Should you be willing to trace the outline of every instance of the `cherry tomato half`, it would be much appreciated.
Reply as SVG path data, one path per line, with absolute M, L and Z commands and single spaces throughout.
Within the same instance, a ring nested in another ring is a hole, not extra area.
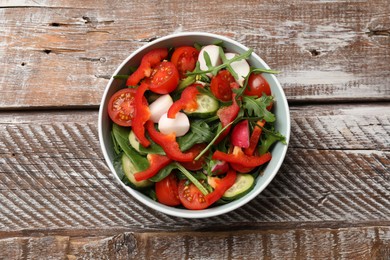
M 271 92 L 269 84 L 261 74 L 252 73 L 249 77 L 248 81 L 248 85 L 244 92 L 244 95 L 261 97 L 264 92 L 267 96 L 271 95 Z
M 173 172 L 171 174 L 155 184 L 155 188 L 157 199 L 159 202 L 165 205 L 172 206 L 177 206 L 181 204 L 178 193 L 178 181 L 176 176 Z
M 230 84 L 236 81 L 235 80 L 234 78 L 228 70 L 222 70 L 218 72 L 218 74 L 214 77 L 213 77 L 210 84 L 210 88 L 214 96 L 218 99 L 224 102 L 233 100 L 232 99 L 232 90 Z
M 134 99 L 136 90 L 131 88 L 127 88 L 120 90 L 113 95 L 110 99 L 108 105 L 108 113 L 112 121 L 117 124 L 121 126 L 131 126 L 134 115 Z
M 172 62 L 164 61 L 155 66 L 153 70 L 153 71 L 149 79 L 148 80 L 149 85 L 150 83 L 149 89 L 154 92 L 160 94 L 166 94 L 171 92 L 177 87 L 179 80 L 179 75 L 178 71 L 175 66 Z
M 177 48 L 173 53 L 171 58 L 171 62 L 175 65 L 179 73 L 181 79 L 186 77 L 186 72 L 194 70 L 198 59 L 199 51 L 195 48 L 191 46 L 184 46 Z
M 209 204 L 206 200 L 204 195 L 202 193 L 195 185 L 190 182 L 186 180 L 181 180 L 179 183 L 178 190 L 179 198 L 183 206 L 188 209 L 197 210 L 208 208 Z
M 189 170 L 194 171 L 202 169 L 205 163 L 205 160 L 207 156 L 207 154 L 204 154 L 202 157 L 195 161 L 196 160 L 189 162 L 181 162 L 182 166 Z M 194 153 L 199 154 L 206 146 L 206 144 L 197 144 L 193 146 L 189 151 L 196 152 Z

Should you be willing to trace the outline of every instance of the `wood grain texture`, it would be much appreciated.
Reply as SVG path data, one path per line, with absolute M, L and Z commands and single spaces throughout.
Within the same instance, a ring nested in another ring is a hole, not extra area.
M 0 259 L 273 259 L 390 259 L 390 5 L 388 0 L 356 1 L 333 0 L 329 1 L 296 0 L 248 1 L 197 1 L 83 0 L 52 1 L 44 0 L 0 0 Z M 140 204 L 117 183 L 106 165 L 99 146 L 97 128 L 97 111 L 103 91 L 116 67 L 134 50 L 162 36 L 183 31 L 204 31 L 228 36 L 254 49 L 272 68 L 282 71 L 278 76 L 290 104 L 292 132 L 287 156 L 277 176 L 261 194 L 243 207 L 221 216 L 204 219 L 182 219 L 161 214 Z
M 390 35 L 390 6 L 387 0 L 363 1 L 218 1 L 209 7 L 208 1 L 160 1 L 158 6 L 154 1 L 74 1 L 2 0 L 0 4 L 0 96 L 0 108 L 7 109 L 58 107 L 97 107 L 108 80 L 116 68 L 132 51 L 161 36 L 182 31 L 205 31 L 228 36 L 254 49 L 270 66 L 283 72 L 278 76 L 290 102 L 317 102 L 390 100 Z M 141 18 L 138 10 L 142 10 Z
M 156 232 L 151 233 L 145 232 L 138 233 L 126 232 L 111 236 L 81 237 L 63 236 L 13 237 L 0 240 L 1 256 L 8 259 L 39 258 L 43 255 L 49 259 L 388 259 L 390 255 L 390 227 L 382 227 L 365 227 L 332 229 L 328 228 L 316 228 L 306 229 L 300 228 L 293 230 L 284 229 L 280 230 L 252 231 L 226 232 L 184 232 L 178 233 Z
M 136 201 L 119 186 L 111 175 L 102 157 L 98 141 L 96 123 L 97 111 L 3 112 L 0 116 L 0 198 L 2 205 L 0 212 L 0 237 L 9 234 L 20 234 L 27 229 L 33 232 L 40 230 L 87 230 L 131 229 L 131 231 L 142 230 L 214 230 L 223 229 L 227 223 L 231 229 L 261 229 L 298 226 L 323 227 L 358 226 L 368 224 L 389 225 L 390 207 L 390 116 L 390 105 L 371 104 L 367 105 L 317 106 L 300 106 L 292 109 L 292 136 L 287 156 L 276 178 L 261 194 L 248 204 L 228 214 L 203 220 L 190 220 L 171 217 L 146 208 Z

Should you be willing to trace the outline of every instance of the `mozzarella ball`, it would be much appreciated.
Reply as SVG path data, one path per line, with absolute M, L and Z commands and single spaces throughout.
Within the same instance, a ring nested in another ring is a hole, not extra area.
M 164 113 L 161 117 L 158 123 L 158 128 L 161 133 L 165 134 L 169 134 L 173 133 L 178 137 L 185 135 L 189 130 L 190 128 L 190 123 L 188 118 L 187 115 L 181 112 L 178 112 L 175 118 L 173 119 L 167 117 L 167 113 Z

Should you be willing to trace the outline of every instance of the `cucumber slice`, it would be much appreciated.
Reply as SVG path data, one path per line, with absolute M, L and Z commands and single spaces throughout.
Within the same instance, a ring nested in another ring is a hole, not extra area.
M 134 177 L 134 173 L 138 171 L 134 165 L 131 161 L 129 157 L 125 154 L 123 154 L 121 159 L 122 163 L 122 167 L 123 171 L 127 178 L 130 182 L 132 187 L 138 189 L 145 188 L 153 185 L 153 183 L 152 182 L 148 180 L 140 181 L 136 181 Z
M 237 177 L 235 182 L 232 187 L 229 188 L 224 194 L 222 198 L 222 199 L 229 200 L 229 201 L 234 200 L 240 198 L 245 195 L 250 191 L 252 190 L 255 184 L 255 178 L 250 174 L 237 174 Z
M 137 152 L 142 153 L 140 150 L 140 144 L 135 135 L 133 131 L 130 131 L 129 136 L 129 142 L 130 144 Z
M 128 138 L 129 140 L 130 145 L 139 153 L 143 155 L 150 154 L 156 154 L 165 155 L 165 153 L 161 146 L 151 141 L 151 145 L 148 147 L 144 147 L 140 144 L 133 131 L 130 131 Z
M 189 116 L 194 117 L 205 118 L 210 117 L 216 114 L 216 113 L 219 108 L 219 102 L 214 98 L 208 95 L 204 94 L 198 94 L 197 97 L 198 108 L 194 111 L 188 111 L 184 110 L 185 113 Z

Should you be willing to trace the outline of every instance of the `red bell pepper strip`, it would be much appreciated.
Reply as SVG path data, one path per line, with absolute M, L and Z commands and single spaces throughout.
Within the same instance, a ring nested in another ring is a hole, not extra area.
M 152 50 L 144 55 L 141 61 L 140 65 L 135 72 L 134 72 L 128 77 L 127 82 L 127 86 L 136 86 L 143 78 L 151 76 L 152 68 L 155 66 L 168 56 L 168 49 L 166 48 L 160 48 Z
M 162 155 L 154 154 L 148 154 L 147 156 L 150 166 L 145 170 L 134 174 L 134 177 L 136 181 L 141 181 L 146 180 L 152 177 L 157 174 L 160 170 L 169 164 L 172 160 L 166 156 Z
M 225 107 L 220 108 L 217 112 L 217 116 L 218 116 L 221 122 L 223 128 L 235 120 L 239 112 L 240 108 L 236 100 L 236 95 L 233 91 L 232 97 L 232 101 L 233 101 L 232 105 Z M 215 143 L 219 143 L 223 138 L 227 136 L 231 128 L 231 126 L 230 126 L 222 132 L 218 138 Z M 232 88 L 237 88 L 240 86 L 235 82 L 234 82 L 230 84 Z
M 243 153 L 241 149 L 238 150 L 240 151 L 233 153 L 229 154 L 222 152 L 218 150 L 213 153 L 212 159 L 225 161 L 234 164 L 242 165 L 241 166 L 246 168 L 255 167 L 259 166 L 271 160 L 272 156 L 270 152 L 265 153 L 264 155 L 256 156 L 249 156 Z
M 266 121 L 264 120 L 259 120 L 254 128 L 250 138 L 249 145 L 249 147 L 245 149 L 244 148 L 244 153 L 249 156 L 253 155 L 254 152 L 256 148 L 262 132 L 262 127 L 265 125 Z
M 199 92 L 197 88 L 199 86 L 203 86 L 199 84 L 195 84 L 189 86 L 185 88 L 181 95 L 180 99 L 179 99 L 172 104 L 167 113 L 167 117 L 170 118 L 175 118 L 176 115 L 179 111 L 183 109 L 187 110 L 192 111 L 196 110 L 198 108 L 198 104 L 196 98 L 196 97 Z
M 244 149 L 244 153 L 247 155 L 253 155 L 254 152 L 259 140 L 262 133 L 262 126 L 263 128 L 266 122 L 265 120 L 260 120 L 258 121 L 257 121 L 256 125 L 253 130 L 252 134 L 250 138 L 250 144 L 248 148 Z M 267 110 L 271 110 L 273 106 L 273 103 L 271 103 L 267 108 Z
M 243 173 L 247 173 L 253 170 L 256 167 L 245 167 L 240 164 L 238 164 L 230 162 L 229 164 L 231 168 L 232 168 L 238 172 Z M 235 146 L 234 146 L 232 150 L 232 154 L 239 155 L 243 152 L 241 147 Z
M 222 179 L 216 178 L 212 181 L 214 182 L 216 187 L 215 188 L 212 192 L 206 195 L 205 198 L 207 206 L 208 207 L 214 203 L 221 198 L 226 191 L 235 183 L 236 177 L 236 171 L 232 170 L 229 170 L 226 176 Z
M 135 105 L 135 110 L 134 117 L 132 123 L 132 129 L 134 133 L 142 146 L 147 147 L 150 145 L 150 141 L 146 138 L 144 125 L 149 119 L 151 114 L 150 113 L 149 106 L 148 108 L 147 102 L 144 102 L 144 94 L 147 89 L 148 89 L 148 85 L 146 83 L 142 83 L 137 89 L 136 91 L 134 103 Z
M 155 129 L 153 121 L 150 120 L 146 122 L 146 128 L 152 140 L 161 146 L 168 157 L 173 160 L 180 162 L 189 162 L 193 161 L 195 157 L 200 153 L 198 151 L 198 153 L 190 149 L 188 152 L 184 153 L 180 150 L 179 144 L 176 142 L 176 138 L 175 134 L 170 134 L 166 135 L 160 132 Z

